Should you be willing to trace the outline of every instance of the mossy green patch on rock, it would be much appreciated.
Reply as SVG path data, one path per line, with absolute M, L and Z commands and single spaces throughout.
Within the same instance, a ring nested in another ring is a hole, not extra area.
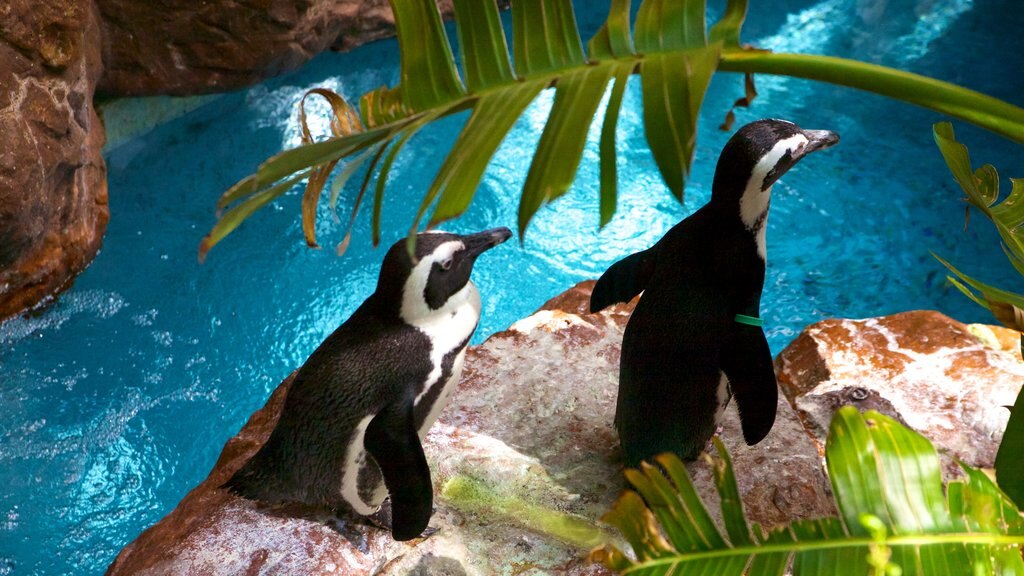
M 492 486 L 478 479 L 467 476 L 456 476 L 451 478 L 443 485 L 440 495 L 448 504 L 462 512 L 481 515 L 510 522 L 532 531 L 544 534 L 585 549 L 608 543 L 612 540 L 611 532 L 593 521 L 536 504 L 506 493 L 501 488 Z

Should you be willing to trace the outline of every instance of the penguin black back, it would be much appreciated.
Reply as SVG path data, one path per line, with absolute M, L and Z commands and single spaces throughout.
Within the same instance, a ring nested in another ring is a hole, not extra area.
M 597 282 L 591 297 L 592 312 L 614 303 L 627 301 L 644 292 L 626 327 L 621 348 L 619 393 L 615 420 L 628 467 L 666 451 L 691 460 L 705 447 L 730 397 L 736 396 L 745 442 L 756 445 L 770 431 L 776 414 L 777 390 L 771 355 L 759 319 L 760 298 L 764 279 L 766 256 L 765 233 L 772 184 L 807 154 L 836 144 L 839 136 L 827 131 L 803 130 L 791 122 L 771 119 L 750 123 L 739 130 L 726 145 L 718 161 L 710 202 L 671 229 L 653 247 L 627 257 L 611 266 Z
M 264 445 L 224 486 L 243 497 L 269 502 L 299 502 L 370 515 L 390 496 L 392 533 L 396 540 L 415 538 L 425 530 L 432 511 L 432 484 L 421 442 L 457 383 L 466 347 L 479 318 L 481 300 L 469 276 L 477 256 L 512 236 L 506 227 L 464 236 L 434 232 L 418 234 L 415 255 L 409 255 L 404 239 L 394 244 L 385 255 L 375 292 L 319 346 L 295 374 L 276 427 Z

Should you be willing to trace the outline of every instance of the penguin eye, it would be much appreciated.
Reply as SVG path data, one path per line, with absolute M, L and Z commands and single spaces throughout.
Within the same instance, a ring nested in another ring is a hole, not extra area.
M 450 269 L 452 266 L 453 262 L 453 258 L 449 257 L 439 263 L 441 269 L 446 271 Z

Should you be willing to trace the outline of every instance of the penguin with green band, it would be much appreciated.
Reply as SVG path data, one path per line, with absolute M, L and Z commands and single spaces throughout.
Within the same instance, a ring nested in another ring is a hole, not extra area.
M 730 398 L 735 395 L 745 441 L 751 446 L 766 437 L 776 419 L 777 387 L 772 358 L 761 324 L 759 310 L 766 265 L 766 226 L 772 185 L 807 154 L 830 147 L 840 140 L 836 132 L 803 129 L 788 121 L 767 118 L 742 127 L 727 143 L 718 160 L 710 202 L 672 228 L 653 247 L 629 256 L 612 265 L 599 279 L 590 298 L 592 313 L 643 293 L 626 326 L 621 349 L 619 390 L 615 420 L 627 466 L 634 467 L 660 453 L 673 452 L 685 459 L 695 459 L 709 441 Z

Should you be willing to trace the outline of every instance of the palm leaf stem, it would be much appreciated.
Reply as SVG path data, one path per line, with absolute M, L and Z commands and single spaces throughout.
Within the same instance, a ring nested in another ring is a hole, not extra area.
M 804 541 L 797 543 L 767 543 L 754 546 L 746 546 L 697 552 L 687 552 L 684 561 L 678 556 L 646 560 L 625 572 L 658 566 L 702 561 L 712 559 L 739 556 L 759 556 L 775 553 L 796 553 L 805 551 L 850 548 L 867 549 L 869 545 L 883 543 L 888 547 L 937 545 L 948 544 L 976 544 L 996 546 L 1011 545 L 1024 545 L 1024 535 L 1008 535 L 969 533 L 964 532 L 926 535 L 890 536 L 881 542 L 871 537 L 851 537 L 838 540 Z
M 828 56 L 769 52 L 731 49 L 722 51 L 719 67 L 721 71 L 782 75 L 826 82 L 867 91 L 908 102 L 962 119 L 1019 143 L 1024 143 L 1024 109 L 993 97 L 950 83 L 909 72 L 868 63 Z

